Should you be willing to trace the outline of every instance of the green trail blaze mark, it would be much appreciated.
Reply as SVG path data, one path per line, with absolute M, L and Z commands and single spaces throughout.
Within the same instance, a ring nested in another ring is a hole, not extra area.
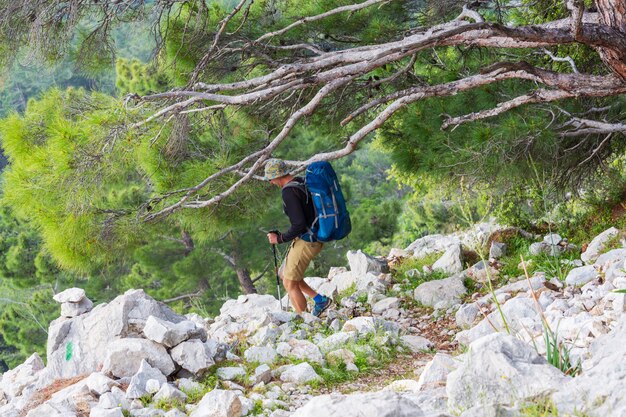
M 71 341 L 66 344 L 66 352 L 65 357 L 66 361 L 72 360 L 71 359 L 73 355 L 73 345 Z

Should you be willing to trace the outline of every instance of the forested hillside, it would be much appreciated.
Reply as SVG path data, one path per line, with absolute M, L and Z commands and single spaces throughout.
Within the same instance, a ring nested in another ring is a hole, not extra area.
M 154 1 L 67 2 L 49 7 L 44 1 L 0 5 L 0 62 L 3 67 L 0 101 L 0 142 L 9 165 L 3 168 L 0 224 L 0 370 L 20 364 L 32 351 L 44 352 L 48 324 L 59 312 L 51 296 L 71 287 L 82 287 L 95 303 L 109 301 L 129 288 L 140 288 L 180 313 L 215 315 L 224 301 L 241 293 L 266 293 L 275 291 L 272 251 L 265 237 L 268 230 L 288 227 L 278 191 L 259 179 L 268 157 L 285 158 L 297 173 L 312 160 L 331 160 L 339 175 L 353 220 L 353 233 L 346 239 L 333 243 L 311 267 L 310 275 L 326 276 L 329 267 L 345 264 L 345 250 L 358 247 L 369 253 L 385 253 L 427 234 L 453 231 L 491 217 L 504 224 L 537 233 L 556 231 L 580 245 L 609 226 L 623 226 L 626 185 L 625 147 L 626 81 L 626 7 L 623 1 L 540 1 L 493 2 L 373 0 L 357 3 L 341 0 L 307 1 Z

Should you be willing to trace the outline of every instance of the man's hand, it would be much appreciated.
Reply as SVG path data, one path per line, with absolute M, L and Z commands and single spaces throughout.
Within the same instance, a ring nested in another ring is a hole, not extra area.
M 267 234 L 268 240 L 270 244 L 278 244 L 278 235 L 275 233 L 270 232 L 270 233 Z

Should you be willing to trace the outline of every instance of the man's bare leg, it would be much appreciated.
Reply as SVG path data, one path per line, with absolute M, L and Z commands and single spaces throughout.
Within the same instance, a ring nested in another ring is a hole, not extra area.
M 303 293 L 300 288 L 300 281 L 285 280 L 287 279 L 283 280 L 285 287 L 287 291 L 292 304 L 298 314 L 302 314 L 303 311 L 306 311 L 306 307 L 307 303 Z
M 319 294 L 311 288 L 305 281 L 304 279 L 300 281 L 298 281 L 301 292 L 308 296 L 312 298 L 316 297 Z

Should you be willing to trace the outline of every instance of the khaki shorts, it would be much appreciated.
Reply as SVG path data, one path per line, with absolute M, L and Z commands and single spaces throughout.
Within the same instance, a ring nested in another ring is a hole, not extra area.
M 312 259 L 319 254 L 323 247 L 323 243 L 319 242 L 308 242 L 297 237 L 291 244 L 286 257 L 280 269 L 280 273 L 284 279 L 294 281 L 300 281 L 304 279 L 304 274 Z

